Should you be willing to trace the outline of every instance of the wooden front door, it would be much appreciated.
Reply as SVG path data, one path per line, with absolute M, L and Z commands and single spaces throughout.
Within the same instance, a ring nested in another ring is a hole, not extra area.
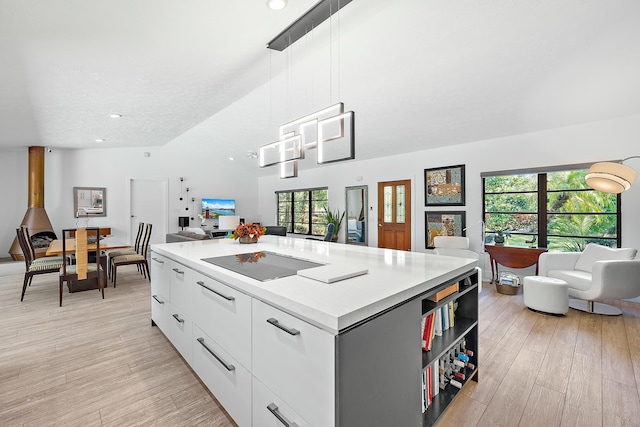
M 400 181 L 378 182 L 378 247 L 410 251 L 411 247 L 411 180 L 402 180 Z

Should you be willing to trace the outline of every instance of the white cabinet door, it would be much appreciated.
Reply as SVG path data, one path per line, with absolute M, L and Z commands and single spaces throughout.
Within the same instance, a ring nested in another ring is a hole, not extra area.
M 252 369 L 253 375 L 279 396 L 296 412 L 314 426 L 333 426 L 335 422 L 335 336 L 266 304 L 254 299 L 252 306 L 252 336 L 253 352 Z
M 194 324 L 193 333 L 193 350 L 192 367 L 196 373 L 240 427 L 246 427 L 251 426 L 251 373 L 246 369 L 217 343 L 204 333 L 198 326 Z
M 253 417 L 253 427 L 282 427 L 286 426 L 293 427 L 310 427 L 310 425 L 298 414 L 292 409 L 280 398 L 254 377 L 252 382 L 253 388 L 252 397 L 253 395 L 253 405 L 252 409 Z
M 170 274 L 169 276 L 170 267 L 174 262 L 161 255 L 152 252 L 151 257 L 151 285 L 152 295 L 156 294 L 162 297 L 163 300 L 170 301 Z
M 162 332 L 166 334 L 166 329 L 168 321 L 169 314 L 168 313 L 170 304 L 161 294 L 152 292 L 151 303 L 151 316 L 152 320 Z
M 171 303 L 167 303 L 165 310 L 167 314 L 165 322 L 166 322 L 166 326 L 161 326 L 161 328 L 173 345 L 180 353 L 185 360 L 190 364 L 192 363 L 192 320 Z
M 191 293 L 191 288 L 192 278 L 195 273 L 190 269 L 176 262 L 172 262 L 170 266 L 169 277 L 170 275 L 170 296 L 172 305 L 178 310 L 184 312 L 188 312 L 192 311 L 190 295 Z
M 227 286 L 222 282 L 194 272 L 192 288 L 193 294 L 193 320 L 203 331 L 223 347 L 247 369 L 251 370 L 251 297 Z
M 151 257 L 151 317 L 153 322 L 161 329 L 165 332 L 165 328 L 166 324 L 165 320 L 167 315 L 165 312 L 166 304 L 170 302 L 170 281 L 169 268 L 172 262 L 168 259 L 162 256 L 152 252 Z

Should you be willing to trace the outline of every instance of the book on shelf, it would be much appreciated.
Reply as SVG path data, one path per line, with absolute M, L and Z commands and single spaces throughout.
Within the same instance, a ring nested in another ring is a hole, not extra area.
M 456 282 L 456 283 L 438 292 L 426 298 L 429 300 L 435 302 L 437 302 L 450 295 L 458 291 L 459 289 L 459 282 Z
M 450 301 L 448 304 L 449 308 L 449 315 L 450 327 L 453 327 L 455 323 L 454 306 L 454 301 Z
M 435 336 L 442 336 L 443 331 L 442 322 L 442 316 L 440 312 L 441 308 L 440 308 L 436 310 L 434 322 L 435 322 L 434 331 Z
M 435 325 L 436 311 L 435 311 L 422 318 L 422 346 L 423 350 L 428 351 L 431 349 L 432 342 L 435 335 Z
M 434 397 L 438 395 L 439 393 L 439 360 L 437 359 L 433 362 L 431 371 L 432 375 L 431 381 L 432 387 L 432 393 Z
M 443 326 L 443 331 L 445 331 L 449 329 L 450 325 L 449 326 L 448 306 L 443 306 L 439 308 L 441 319 Z
M 426 399 L 426 380 L 427 382 L 426 374 L 426 370 L 423 370 L 422 375 L 421 381 L 422 383 L 421 393 L 422 401 L 422 410 L 423 414 L 425 412 L 427 408 Z

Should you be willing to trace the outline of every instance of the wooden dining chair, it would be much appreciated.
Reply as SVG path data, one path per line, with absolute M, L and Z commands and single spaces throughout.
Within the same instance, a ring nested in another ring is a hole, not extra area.
M 152 228 L 152 224 L 147 223 L 143 241 L 140 247 L 140 253 L 136 254 L 122 255 L 112 259 L 113 267 L 113 275 L 112 277 L 115 289 L 117 282 L 117 269 L 122 266 L 129 265 L 136 265 L 141 268 L 145 277 L 150 279 L 150 271 L 147 259 Z
M 104 289 L 106 278 L 106 274 L 100 262 L 101 253 L 100 248 L 100 243 L 101 237 L 99 232 L 99 228 L 80 228 L 76 229 L 63 229 L 63 235 L 67 235 L 67 232 L 74 231 L 76 247 L 75 252 L 75 266 L 70 262 L 72 251 L 67 249 L 67 238 L 63 239 L 62 250 L 63 264 L 59 276 L 59 288 L 60 306 L 62 306 L 63 286 L 63 282 L 67 282 L 92 279 L 97 280 L 98 286 L 104 300 Z M 88 243 L 87 234 L 95 232 L 96 233 L 95 250 L 88 251 Z M 91 253 L 94 262 L 89 262 Z
M 31 286 L 32 279 L 34 275 L 53 273 L 58 272 L 62 266 L 63 262 L 62 256 L 58 256 L 39 258 L 35 258 L 35 253 L 28 230 L 27 226 L 22 226 L 16 229 L 18 241 L 23 253 L 26 267 L 21 297 L 21 301 L 23 301 L 27 286 Z
M 113 275 L 113 266 L 112 262 L 115 257 L 126 255 L 140 254 L 140 247 L 142 239 L 144 232 L 144 222 L 139 222 L 138 229 L 134 245 L 134 248 L 127 248 L 112 250 L 107 253 L 109 258 L 108 267 L 109 270 L 108 273 L 109 278 L 112 279 Z M 142 273 L 141 269 L 138 270 Z

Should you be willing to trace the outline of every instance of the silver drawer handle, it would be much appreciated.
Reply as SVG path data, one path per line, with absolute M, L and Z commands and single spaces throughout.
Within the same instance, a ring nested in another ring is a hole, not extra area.
M 204 339 L 205 338 L 199 337 L 201 338 L 197 338 L 197 340 L 213 357 L 225 367 L 228 371 L 232 371 L 235 370 L 235 366 L 233 364 L 229 364 L 226 362 L 219 356 L 210 348 L 205 344 Z
M 235 299 L 235 297 L 225 295 L 215 290 L 208 287 L 201 281 L 197 281 L 196 283 L 202 287 L 215 294 L 223 298 L 228 301 L 234 301 Z
M 282 415 L 279 412 L 278 406 L 274 403 L 270 403 L 267 407 L 267 408 L 284 426 L 289 427 L 298 427 L 298 424 L 294 422 L 290 422 Z
M 180 319 L 178 314 L 173 314 L 172 317 L 173 317 L 180 323 L 184 323 L 184 319 Z
M 157 258 L 152 258 L 153 260 L 159 263 L 164 264 L 164 261 Z
M 175 268 L 171 269 L 178 274 L 184 274 L 184 271 L 180 271 L 179 269 Z
M 300 331 L 296 329 L 292 328 L 287 328 L 287 327 L 280 324 L 277 319 L 273 318 L 269 318 L 268 320 L 267 318 L 267 322 L 291 335 L 295 336 L 300 334 Z
M 160 304 L 164 304 L 164 301 L 162 301 L 156 296 L 158 295 L 153 295 L 152 298 L 153 298 Z

